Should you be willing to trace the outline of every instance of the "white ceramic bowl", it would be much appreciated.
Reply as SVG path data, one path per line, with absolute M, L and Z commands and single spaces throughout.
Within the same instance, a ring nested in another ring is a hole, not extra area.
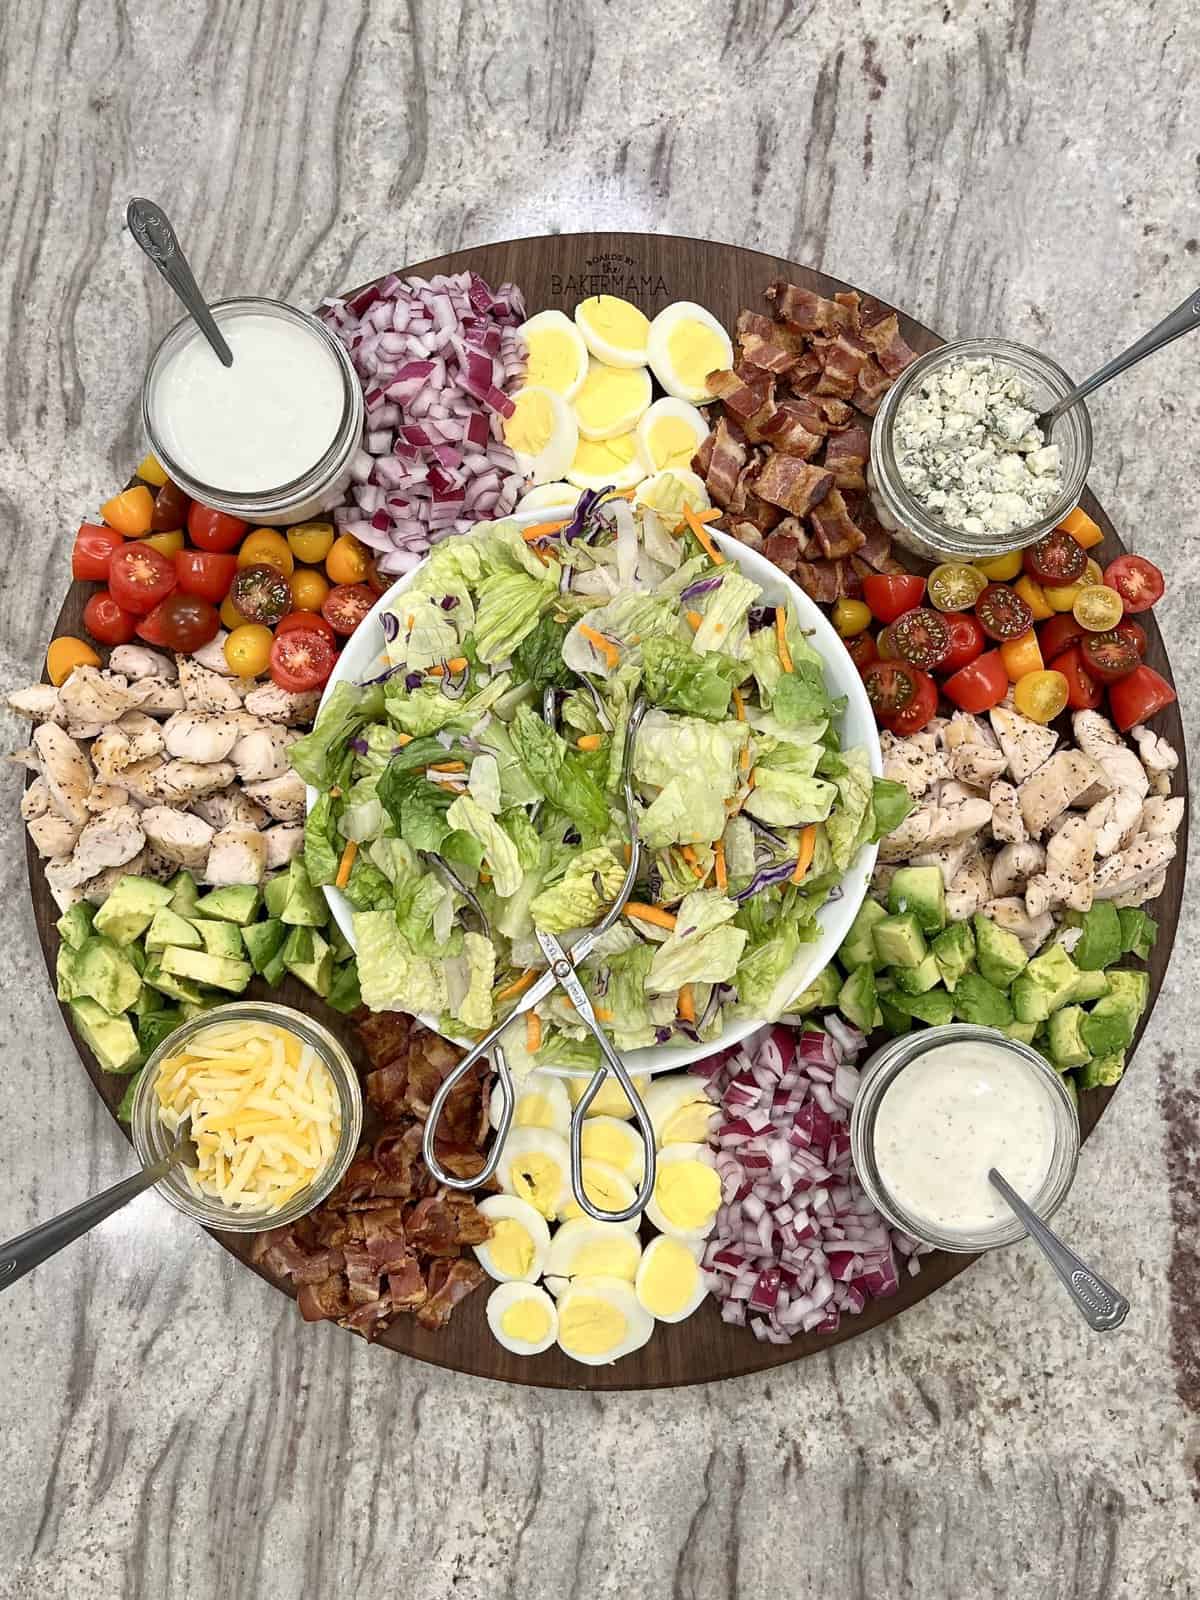
M 883 772 L 876 724 L 859 674 L 837 634 L 819 607 L 791 580 L 765 558 L 715 529 L 712 537 L 724 554 L 763 589 L 763 604 L 791 602 L 823 660 L 827 684 L 833 696 L 847 699 L 840 730 L 843 746 L 866 748 L 873 774 Z M 786 980 L 788 994 L 796 995 L 828 964 L 844 939 L 865 896 L 877 855 L 877 844 L 863 847 L 841 881 L 841 897 L 828 901 L 817 914 L 820 937 L 802 949 Z M 379 613 L 413 582 L 420 568 L 402 578 L 379 600 L 345 646 L 323 693 L 322 707 L 337 683 L 373 677 L 385 644 Z M 653 1046 L 626 1053 L 624 1059 L 632 1074 L 647 1075 L 679 1068 L 741 1041 L 762 1023 L 746 1019 L 730 1027 L 715 1041 L 679 1046 Z M 324 891 L 337 924 L 353 946 L 352 908 L 338 890 L 328 886 Z M 563 1077 L 591 1077 L 589 1070 L 548 1067 Z M 511 518 L 519 524 L 534 523 L 545 514 L 540 510 Z M 439 1018 L 422 1014 L 418 1020 L 439 1032 Z M 315 804 L 319 793 L 310 787 L 307 792 L 308 809 Z

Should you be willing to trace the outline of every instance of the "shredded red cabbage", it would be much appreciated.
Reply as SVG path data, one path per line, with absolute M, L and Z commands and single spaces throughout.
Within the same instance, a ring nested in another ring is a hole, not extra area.
M 684 589 L 679 596 L 681 602 L 713 591 L 719 588 L 723 581 L 722 575 L 697 581 Z

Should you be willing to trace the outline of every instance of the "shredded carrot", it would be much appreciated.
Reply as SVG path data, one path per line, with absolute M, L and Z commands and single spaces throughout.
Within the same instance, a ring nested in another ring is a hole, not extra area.
M 732 691 L 732 696 L 737 720 L 745 722 L 747 720 L 744 700 L 739 688 L 734 687 Z
M 599 1021 L 613 1021 L 614 1014 L 610 1009 L 593 1004 L 593 1013 Z M 566 1007 L 572 1010 L 577 1009 L 572 999 L 564 994 L 563 1001 Z
M 348 882 L 358 850 L 358 843 L 352 839 L 347 841 L 340 860 L 335 880 L 335 887 L 340 889 L 345 887 Z
M 406 626 L 408 630 L 412 629 L 415 623 L 415 614 L 409 613 L 406 618 Z
M 695 1023 L 695 1010 L 693 990 L 691 983 L 686 983 L 679 988 L 677 999 L 677 1012 L 680 1018 L 686 1022 Z
M 580 634 L 598 650 L 603 654 L 609 667 L 616 668 L 620 661 L 620 649 L 604 635 L 588 625 L 580 623 Z
M 685 504 L 684 511 L 685 520 L 689 529 L 713 562 L 718 565 L 725 563 L 725 559 L 713 542 L 702 522 L 693 510 L 690 505 Z
M 741 770 L 745 773 L 749 771 L 750 763 L 749 746 L 744 746 L 741 751 L 739 757 L 739 762 Z
M 402 747 L 411 742 L 413 737 L 404 733 L 397 734 L 397 746 Z
M 534 524 L 526 528 L 522 534 L 523 539 L 528 542 L 559 533 L 569 525 L 569 520 L 564 520 Z
M 448 761 L 431 765 L 428 770 L 438 772 L 453 773 L 466 771 L 465 764 L 460 761 Z
M 626 843 L 623 847 L 623 854 L 626 865 L 630 864 L 632 857 L 632 850 L 630 844 Z
M 715 873 L 717 885 L 723 892 L 727 887 L 727 873 L 723 840 L 718 839 L 713 845 L 714 855 Z
M 689 845 L 684 845 L 681 850 L 682 856 L 696 878 L 703 878 L 704 872 L 700 865 L 694 848 Z
M 492 876 L 486 869 L 480 868 L 479 873 L 479 879 L 481 883 L 490 884 L 492 881 Z
M 745 781 L 748 789 L 752 789 L 755 787 L 756 779 L 755 771 L 751 770 L 748 774 Z
M 689 609 L 685 612 L 685 616 L 688 623 L 694 631 L 698 631 L 702 624 L 703 620 L 702 615 L 694 610 Z
M 531 1011 L 526 1014 L 526 1048 L 531 1053 L 535 1053 L 540 1050 L 542 1039 L 542 1029 L 541 1020 L 535 1011 Z
M 622 910 L 627 917 L 635 918 L 663 928 L 673 932 L 676 925 L 676 917 L 658 907 L 639 902 L 629 901 Z
M 711 507 L 706 510 L 694 513 L 698 522 L 706 524 L 715 522 L 719 520 L 723 513 L 719 507 Z
M 456 657 L 449 660 L 445 665 L 451 673 L 457 673 L 466 670 L 469 664 L 466 657 Z M 426 676 L 439 677 L 443 675 L 445 668 L 439 663 L 426 669 Z
M 775 607 L 775 625 L 779 658 L 784 671 L 790 674 L 794 669 L 786 637 L 786 607 Z
M 581 736 L 577 741 L 577 746 L 580 750 L 591 751 L 599 749 L 604 741 L 599 733 L 594 733 Z
M 794 885 L 802 882 L 812 862 L 815 847 L 816 825 L 811 823 L 801 831 L 797 862 L 790 880 Z
M 497 1001 L 513 998 L 524 992 L 532 983 L 536 976 L 536 969 L 529 968 L 518 978 L 497 993 L 495 997 Z

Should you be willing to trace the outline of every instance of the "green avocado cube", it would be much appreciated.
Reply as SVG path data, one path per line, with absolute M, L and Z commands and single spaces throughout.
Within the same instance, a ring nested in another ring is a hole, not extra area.
M 1014 1020 L 1014 1021 L 1002 1027 L 1001 1031 L 1008 1037 L 1017 1041 L 1028 1044 L 1032 1044 L 1039 1025 L 1035 1023 L 1027 1023 Z
M 241 936 L 247 953 L 256 973 L 263 974 L 267 965 L 281 948 L 287 936 L 287 929 L 280 919 L 270 918 L 263 921 L 252 923 L 241 930 Z
M 280 919 L 283 908 L 287 901 L 290 879 L 290 873 L 285 870 L 267 879 L 263 893 L 265 908 L 269 918 Z
M 1088 1003 L 1099 999 L 1108 993 L 1109 987 L 1107 975 L 1103 971 L 1081 970 L 1076 980 L 1075 987 L 1070 997 L 1070 1003 Z
M 928 946 L 915 913 L 911 912 L 889 915 L 875 924 L 872 933 L 878 961 L 887 966 L 918 967 L 928 954 Z
M 312 885 L 302 859 L 296 856 L 288 867 L 288 889 L 286 899 L 278 915 L 284 923 L 293 926 L 316 928 L 323 927 L 328 917 L 327 903 L 322 891 Z
M 108 897 L 95 913 L 94 931 L 107 937 L 120 946 L 128 945 L 146 931 L 158 911 L 169 904 L 172 894 L 167 886 L 149 879 L 128 875 L 120 878 Z
M 252 977 L 252 969 L 249 962 L 169 946 L 162 954 L 161 967 L 164 974 L 234 993 L 242 993 Z
M 163 971 L 160 962 L 155 958 L 148 963 L 144 976 L 144 982 L 166 996 L 181 1002 L 196 1002 L 202 998 L 203 992 L 200 985 L 189 980 Z
M 868 963 L 863 963 L 848 976 L 838 994 L 838 1009 L 846 1019 L 865 1032 L 870 1032 L 873 1025 L 877 1001 L 873 967 Z
M 272 988 L 278 988 L 283 981 L 287 971 L 284 955 L 284 947 L 282 943 L 279 948 L 264 965 L 261 971 L 261 976 L 265 984 Z
M 1130 1046 L 1148 996 L 1148 976 L 1143 973 L 1111 968 L 1107 975 L 1109 988 L 1108 993 L 1096 1001 L 1081 1023 L 1082 1038 L 1092 1056 L 1101 1057 L 1123 1054 Z
M 1058 1070 L 1068 1070 L 1082 1065 L 1091 1058 L 1091 1052 L 1084 1040 L 1082 1030 L 1085 1014 L 1081 1005 L 1070 1004 L 1053 1013 L 1049 1019 L 1047 1029 L 1047 1043 L 1050 1056 Z
M 168 906 L 157 912 L 146 933 L 145 947 L 148 954 L 153 954 L 173 945 L 183 948 L 202 949 L 201 937 L 192 922 Z
M 142 978 L 136 966 L 114 942 L 100 935 L 91 935 L 75 954 L 71 978 L 75 998 L 90 997 L 112 1015 L 117 1015 L 133 1006 L 141 990 Z
M 215 888 L 197 902 L 193 915 L 193 919 L 208 919 L 223 920 L 242 925 L 250 922 L 255 915 L 259 902 L 259 890 L 256 885 L 236 884 Z
M 1119 959 L 1122 952 L 1122 941 L 1119 911 L 1110 901 L 1097 901 L 1087 912 L 1078 917 L 1078 921 L 1069 916 L 1063 921 L 1081 928 L 1081 935 L 1071 954 L 1077 967 L 1084 970 L 1103 970 Z
M 187 917 L 193 914 L 199 898 L 199 891 L 195 881 L 190 872 L 181 869 L 165 886 L 171 891 L 170 908 L 181 916 Z
M 143 1069 L 139 1067 L 128 1080 L 125 1090 L 118 1105 L 116 1114 L 121 1121 L 127 1124 L 131 1121 L 133 1105 L 137 1087 Z
M 1142 960 L 1148 959 L 1157 937 L 1157 923 L 1138 907 L 1122 907 L 1118 909 L 1123 954 L 1131 954 Z
M 293 929 L 283 947 L 284 962 L 288 970 L 323 999 L 328 995 L 332 983 L 333 973 L 332 953 L 328 944 L 318 931 L 300 925 Z
M 1104 1056 L 1094 1058 L 1083 1065 L 1074 1073 L 1079 1089 L 1088 1089 L 1103 1086 L 1110 1086 L 1118 1082 L 1123 1073 L 1125 1065 L 1124 1051 Z
M 986 1027 L 1003 1028 L 1014 1020 L 1012 1004 L 1006 991 L 992 983 L 980 973 L 968 972 L 959 978 L 952 998 L 956 1017 L 965 1022 Z
M 935 865 L 900 867 L 893 875 L 888 891 L 888 909 L 893 915 L 908 912 L 915 914 L 923 933 L 935 934 L 943 930 L 947 923 L 945 885 L 941 868 Z
M 347 1014 L 358 1009 L 362 1002 L 356 961 L 352 960 L 335 967 L 327 1001 L 330 1006 L 343 1014 Z
M 934 953 L 931 949 L 923 961 L 915 968 L 896 967 L 892 970 L 894 975 L 896 988 L 907 994 L 921 994 L 936 987 L 941 980 L 941 973 Z
M 932 940 L 931 949 L 937 963 L 942 982 L 948 991 L 953 992 L 958 978 L 970 969 L 975 957 L 976 949 L 975 938 L 969 923 L 954 923 L 947 927 Z
M 908 995 L 896 989 L 888 998 L 888 1003 L 895 1009 L 930 1026 L 942 1026 L 950 1023 L 954 1018 L 954 997 L 941 988 L 936 988 L 920 995 Z
M 1041 1021 L 1072 998 L 1080 970 L 1060 944 L 1051 944 L 1047 949 L 1030 960 L 1025 969 L 1013 983 L 1013 998 L 1018 1021 Z M 1023 1015 L 1017 1000 L 1017 985 L 1025 985 L 1027 980 L 1040 992 L 1041 998 L 1036 1004 L 1037 1015 Z
M 981 913 L 976 913 L 973 923 L 977 962 L 980 974 L 990 983 L 1006 991 L 1013 981 L 1026 967 L 1028 958 L 1020 940 L 1012 933 L 1002 928 Z
M 57 930 L 63 943 L 73 948 L 79 948 L 92 931 L 95 909 L 86 900 L 72 905 L 57 921 Z
M 878 901 L 868 897 L 863 902 L 837 954 L 839 961 L 848 973 L 864 963 L 877 964 L 878 959 L 872 935 L 873 927 L 887 916 L 885 909 Z
M 75 987 L 75 971 L 78 961 L 79 951 L 65 942 L 60 945 L 56 960 L 56 998 L 64 1003 L 76 998 L 78 992 Z
M 794 1015 L 807 1015 L 814 1010 L 835 1007 L 842 982 L 835 967 L 830 963 L 783 1009 L 786 1013 Z
M 1121 996 L 1136 1010 L 1136 1017 L 1139 1019 L 1149 1001 L 1149 977 L 1147 973 L 1132 969 L 1112 968 L 1105 974 L 1109 996 Z
M 911 1030 L 913 1018 L 906 1012 L 893 1005 L 886 996 L 879 996 L 879 1007 L 883 1027 L 895 1038 Z
M 104 1071 L 118 1074 L 130 1071 L 141 1064 L 141 1055 L 136 1034 L 128 1018 L 123 1015 L 113 1016 L 96 1000 L 83 996 L 71 1002 L 70 1009 L 74 1025 Z
M 196 918 L 191 925 L 200 936 L 204 950 L 209 954 L 239 960 L 245 959 L 246 952 L 241 931 L 236 923 Z

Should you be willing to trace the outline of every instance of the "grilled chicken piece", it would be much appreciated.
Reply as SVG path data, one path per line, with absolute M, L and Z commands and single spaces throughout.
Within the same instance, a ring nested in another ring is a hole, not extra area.
M 269 731 L 259 730 L 245 734 L 238 741 L 231 754 L 239 779 L 245 784 L 259 783 L 282 777 L 288 770 L 286 751 L 288 742 L 286 729 L 274 728 Z
M 1181 825 L 1185 808 L 1185 802 L 1182 796 L 1173 798 L 1150 796 L 1143 804 L 1137 831 L 1152 837 L 1173 837 Z
M 914 852 L 924 846 L 928 839 L 934 808 L 914 810 L 890 833 L 880 841 L 879 856 L 880 861 L 901 863 L 909 859 Z M 301 781 L 300 787 L 301 799 L 299 816 L 303 816 L 304 787 Z
M 127 862 L 106 868 L 82 886 L 82 897 L 92 904 L 98 907 L 109 897 L 123 876 L 144 876 L 146 864 L 149 852 L 143 849 Z
M 129 805 L 116 807 L 90 819 L 81 830 L 70 857 L 69 866 L 77 885 L 83 885 L 100 873 L 111 867 L 123 867 L 144 848 L 145 840 L 137 811 Z M 64 873 L 63 882 L 70 882 L 69 877 Z
M 159 777 L 167 765 L 160 756 L 153 756 L 121 769 L 119 776 L 120 783 L 128 792 L 132 800 L 139 805 L 153 805 L 162 798 L 159 787 Z
M 60 701 L 58 689 L 52 685 L 39 683 L 20 690 L 13 691 L 6 696 L 6 703 L 12 711 L 35 722 L 52 721 L 64 726 L 67 718 Z
M 947 721 L 943 721 L 939 731 L 939 743 L 948 755 L 966 745 L 981 746 L 994 750 L 999 748 L 996 737 L 990 725 L 980 717 L 957 710 Z
M 289 770 L 282 776 L 264 782 L 247 784 L 245 792 L 264 807 L 272 818 L 284 822 L 300 822 L 304 820 L 306 789 L 303 781 L 295 771 Z M 882 842 L 886 844 L 896 837 L 894 833 Z M 911 816 L 900 825 L 902 830 L 911 820 Z
M 963 743 L 953 750 L 948 759 L 949 772 L 953 778 L 968 786 L 977 790 L 987 791 L 993 780 L 998 778 L 1006 770 L 1007 762 L 1003 752 L 996 748 L 980 744 Z
M 33 745 L 52 804 L 58 813 L 82 827 L 88 820 L 86 801 L 94 780 L 92 765 L 86 753 L 66 731 L 49 721 L 36 728 L 33 735 Z
M 990 875 L 987 862 L 981 852 L 977 852 L 970 857 L 953 882 L 946 887 L 946 913 L 950 922 L 967 921 L 987 902 L 991 895 Z
M 1019 786 L 1018 797 L 1025 826 L 1031 835 L 1038 836 L 1065 810 L 1081 796 L 1094 787 L 1110 788 L 1105 772 L 1089 757 L 1079 751 L 1067 749 L 1056 753 Z
M 991 887 L 993 895 L 998 898 L 1010 896 L 1020 892 L 1028 880 L 1036 874 L 1041 872 L 1046 862 L 1046 855 L 1041 845 L 1030 841 L 1018 844 L 1006 844 L 997 853 L 991 865 Z
M 989 788 L 989 801 L 992 807 L 992 833 L 997 840 L 1006 843 L 1019 844 L 1025 842 L 1028 836 L 1021 813 L 1017 790 L 1012 784 L 1002 780 L 995 780 Z
M 42 858 L 65 858 L 71 855 L 81 832 L 81 826 L 49 809 L 43 815 L 27 820 L 27 831 Z
M 96 781 L 89 791 L 85 804 L 90 815 L 97 815 L 112 808 L 130 803 L 129 791 L 124 787 Z
M 1178 766 L 1179 759 L 1178 754 L 1164 738 L 1139 723 L 1132 730 L 1132 736 L 1137 744 L 1140 759 L 1155 794 L 1164 797 L 1171 793 L 1171 775 Z
M 990 722 L 1005 756 L 1014 782 L 1021 785 L 1052 755 L 1058 738 L 1051 729 L 1033 722 L 1006 706 L 995 706 L 989 713 Z
M 926 843 L 929 848 L 941 848 L 966 839 L 973 839 L 983 834 L 990 824 L 992 815 L 990 801 L 973 796 L 950 804 L 940 803 L 933 812 Z
M 184 697 L 180 685 L 171 678 L 156 675 L 138 679 L 138 688 L 141 694 L 140 710 L 157 716 L 167 716 L 184 709 Z
M 245 710 L 272 722 L 293 726 L 310 723 L 315 716 L 320 699 L 320 691 L 300 693 L 290 693 L 270 681 L 256 686 L 245 696 Z
M 909 737 L 900 737 L 885 729 L 880 736 L 884 777 L 903 785 L 914 800 L 920 800 L 932 783 L 946 774 L 945 757 L 937 750 L 935 737 L 926 730 Z
M 152 756 L 161 754 L 164 748 L 163 730 L 160 723 L 141 709 L 125 712 L 116 726 L 128 741 L 130 762 L 135 763 Z
M 243 697 L 237 686 L 239 680 L 227 678 L 198 664 L 194 657 L 180 656 L 175 657 L 186 710 L 208 714 L 231 713 L 241 709 Z
M 221 676 L 231 678 L 236 677 L 224 654 L 224 644 L 228 637 L 227 629 L 221 628 L 211 641 L 191 654 L 191 659 L 204 668 Z
M 161 754 L 164 744 L 161 729 L 155 720 L 140 710 L 125 712 L 119 722 L 105 727 L 92 745 L 91 754 L 99 776 L 107 784 L 124 785 L 126 770 Z
M 227 760 L 240 736 L 237 720 L 231 715 L 210 715 L 187 710 L 175 714 L 163 725 L 162 734 L 167 756 L 203 765 Z
M 1149 780 L 1137 756 L 1125 743 L 1111 722 L 1096 710 L 1079 710 L 1072 715 L 1072 725 L 1075 741 L 1079 749 L 1102 767 L 1109 781 L 1108 788 L 1113 791 L 1130 790 L 1140 798 L 1148 792 Z
M 214 836 L 203 875 L 205 882 L 213 885 L 258 884 L 264 879 L 267 865 L 267 846 L 264 835 L 258 830 L 234 826 L 223 830 Z
M 270 872 L 285 866 L 302 851 L 304 842 L 304 826 L 300 825 L 277 824 L 262 831 L 262 837 L 266 844 L 266 867 Z
M 142 855 L 139 875 L 157 882 L 167 882 L 180 870 L 179 865 L 148 845 Z
M 191 810 L 218 831 L 232 825 L 261 828 L 270 820 L 267 811 L 243 792 L 237 785 L 200 797 L 191 804 Z
M 1025 888 L 1026 906 L 1031 916 L 1036 917 L 1056 906 L 1065 905 L 1073 910 L 1084 911 L 1090 909 L 1094 898 L 1095 832 L 1084 816 L 1074 814 L 1066 817 L 1048 840 L 1046 848 L 1046 870 L 1029 880 Z
M 132 680 L 143 680 L 149 678 L 175 679 L 176 675 L 175 663 L 171 658 L 141 645 L 131 644 L 121 644 L 110 652 L 109 666 L 112 671 L 123 675 Z
M 141 813 L 141 824 L 148 844 L 160 855 L 179 866 L 196 872 L 205 865 L 214 835 L 214 829 L 200 817 L 165 806 L 151 806 Z
M 1121 788 L 1090 806 L 1084 815 L 1095 834 L 1097 855 L 1106 856 L 1123 847 L 1137 831 L 1142 811 L 1142 801 L 1133 789 Z
M 1137 907 L 1157 898 L 1165 890 L 1166 874 L 1164 873 L 1151 882 L 1130 890 L 1126 894 L 1114 897 L 1112 904 L 1117 907 Z
M 1152 883 L 1162 875 L 1176 853 L 1175 839 L 1137 835 L 1127 848 L 1103 861 L 1095 873 L 1095 898 L 1101 900 L 1123 897 Z
M 117 721 L 122 714 L 140 704 L 142 691 L 136 686 L 131 686 L 124 676 L 88 666 L 77 666 L 58 689 L 59 705 L 66 718 L 67 725 L 79 737 L 94 737 L 106 726 Z
M 910 857 L 910 864 L 917 866 L 938 866 L 945 883 L 950 883 L 956 878 L 977 846 L 976 839 L 968 837 L 951 844 L 935 848 L 924 848 Z
M 1036 917 L 1030 915 L 1025 900 L 1016 896 L 993 899 L 987 902 L 983 908 L 983 914 L 1002 928 L 1014 934 L 1021 942 L 1027 953 L 1031 955 L 1041 946 L 1053 931 L 1055 919 L 1048 913 L 1043 913 Z
M 226 788 L 233 781 L 235 774 L 232 764 L 225 760 L 205 764 L 178 759 L 165 762 L 155 776 L 155 786 L 159 797 L 166 803 L 186 806 L 199 797 Z
M 43 778 L 37 777 L 23 792 L 20 803 L 20 814 L 25 821 L 32 821 L 46 814 L 51 808 L 50 793 Z
M 60 912 L 66 912 L 71 906 L 85 899 L 83 888 L 74 881 L 70 857 L 49 860 L 45 865 L 44 874 L 47 885 Z

